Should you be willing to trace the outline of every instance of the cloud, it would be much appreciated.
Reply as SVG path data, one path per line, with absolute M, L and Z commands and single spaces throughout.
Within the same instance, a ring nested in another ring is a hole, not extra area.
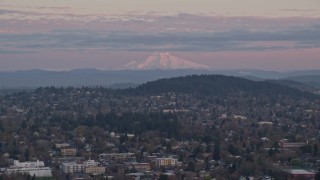
M 21 13 L 21 11 L 14 10 L 4 9 L 0 9 L 0 15 L 11 14 Z
M 320 47 L 320 24 L 302 28 L 293 28 L 279 31 L 279 30 L 252 31 L 245 29 L 236 29 L 219 32 L 193 32 L 151 33 L 143 33 L 126 31 L 118 32 L 110 32 L 87 30 L 55 30 L 48 33 L 18 34 L 0 34 L 0 49 L 8 48 L 25 51 L 42 50 L 93 50 L 116 51 L 255 51 L 276 50 L 300 48 L 316 48 Z
M 282 9 L 282 11 L 293 12 L 313 12 L 317 10 L 313 9 Z
M 133 51 L 255 51 L 278 50 L 300 48 L 309 48 L 320 47 L 320 18 L 276 18 L 254 17 L 227 17 L 189 14 L 163 15 L 154 13 L 140 14 L 136 12 L 130 14 L 118 15 L 98 14 L 100 15 L 89 14 L 85 15 L 73 14 L 67 14 L 68 18 L 62 14 L 56 13 L 31 12 L 0 9 L 0 14 L 13 13 L 11 14 L 19 13 L 23 15 L 30 13 L 30 17 L 35 16 L 42 17 L 39 19 L 33 19 L 26 21 L 22 19 L 0 19 L 4 28 L 0 30 L 0 54 L 13 52 L 20 52 L 25 53 L 37 51 L 48 50 L 66 51 L 71 50 Z
M 31 53 L 34 53 L 34 51 L 30 51 L 16 50 L 1 49 L 0 50 L 0 54 L 24 54 L 29 53 L 27 54 Z

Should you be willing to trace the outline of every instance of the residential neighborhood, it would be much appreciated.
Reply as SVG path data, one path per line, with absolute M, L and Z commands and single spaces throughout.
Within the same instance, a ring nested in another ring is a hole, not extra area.
M 1 179 L 17 179 L 25 177 L 36 178 L 45 177 L 49 179 L 184 179 L 313 179 L 319 178 L 320 157 L 319 148 L 320 102 L 318 98 L 313 99 L 306 96 L 288 96 L 281 94 L 274 98 L 270 98 L 263 94 L 252 94 L 244 92 L 230 94 L 222 96 L 199 96 L 193 93 L 167 92 L 141 95 L 119 90 L 112 90 L 99 87 L 89 88 L 59 88 L 49 87 L 37 89 L 33 92 L 22 92 L 0 97 L 0 155 Z

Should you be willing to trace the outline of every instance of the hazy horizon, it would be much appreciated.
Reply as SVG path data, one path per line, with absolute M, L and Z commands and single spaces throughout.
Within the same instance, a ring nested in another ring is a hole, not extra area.
M 222 1 L 205 0 L 201 1 L 185 0 L 166 0 L 160 1 L 138 0 L 133 2 L 128 0 L 110 1 L 103 1 L 99 0 L 87 1 L 72 0 L 66 1 L 61 0 L 51 1 L 32 0 L 25 2 L 14 0 L 2 0 L 0 11 L 0 71 L 11 71 L 37 69 L 65 70 L 91 68 L 104 69 L 115 69 L 131 61 L 141 61 L 154 52 L 169 52 L 176 56 L 190 61 L 208 66 L 213 69 L 251 69 L 284 71 L 320 69 L 320 2 L 316 0 L 304 1 L 297 0 L 267 1 L 244 0 L 236 2 L 230 0 Z

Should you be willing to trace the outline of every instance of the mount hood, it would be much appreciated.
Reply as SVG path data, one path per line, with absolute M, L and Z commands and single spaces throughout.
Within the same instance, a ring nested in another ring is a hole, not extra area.
M 140 62 L 136 61 L 132 61 L 125 65 L 121 69 L 142 70 L 150 70 L 159 69 L 164 70 L 185 69 L 209 69 L 209 67 L 208 66 L 197 63 L 192 62 L 175 56 L 169 53 L 153 53 L 152 55 L 148 56 L 145 60 Z

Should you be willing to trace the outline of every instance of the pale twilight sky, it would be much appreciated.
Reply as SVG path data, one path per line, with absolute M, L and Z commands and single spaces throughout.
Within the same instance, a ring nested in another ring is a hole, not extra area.
M 236 1 L 232 0 L 109 0 L 30 0 L 26 1 L 16 0 L 0 0 L 0 71 L 7 71 L 27 69 L 43 69 L 60 70 L 80 68 L 91 68 L 110 69 L 118 67 L 132 60 L 142 60 L 151 53 L 165 51 L 186 59 L 208 65 L 216 69 L 234 69 L 241 68 L 275 70 L 320 69 L 320 0 L 240 0 Z

